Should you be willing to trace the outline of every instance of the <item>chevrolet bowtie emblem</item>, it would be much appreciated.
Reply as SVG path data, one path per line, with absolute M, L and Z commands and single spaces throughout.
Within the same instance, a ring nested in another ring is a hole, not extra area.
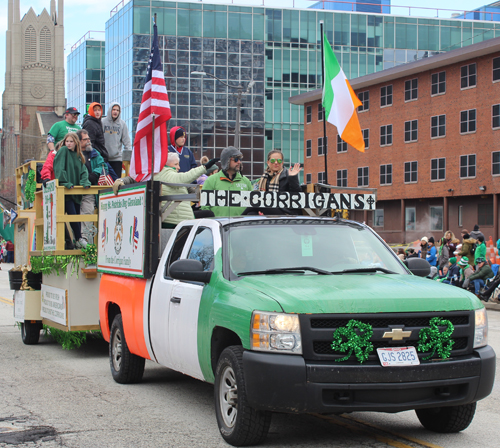
M 402 341 L 403 339 L 411 336 L 411 331 L 404 331 L 400 328 L 395 328 L 390 331 L 391 332 L 386 332 L 383 334 L 383 338 L 390 338 L 394 341 Z

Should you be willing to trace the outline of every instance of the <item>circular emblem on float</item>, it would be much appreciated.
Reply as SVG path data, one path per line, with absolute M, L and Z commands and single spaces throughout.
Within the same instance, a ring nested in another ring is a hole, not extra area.
M 114 229 L 114 249 L 117 256 L 120 252 L 122 247 L 123 235 L 123 214 L 120 210 L 117 212 L 116 219 L 116 223 Z
M 43 86 L 39 84 L 36 84 L 31 87 L 31 95 L 35 98 L 39 99 L 44 97 L 45 95 L 45 90 Z

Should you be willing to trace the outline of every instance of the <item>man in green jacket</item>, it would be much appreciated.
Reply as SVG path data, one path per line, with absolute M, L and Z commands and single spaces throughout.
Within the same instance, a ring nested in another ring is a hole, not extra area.
M 477 245 L 474 254 L 474 264 L 476 265 L 478 264 L 477 259 L 482 258 L 486 259 L 486 254 L 487 250 L 486 245 L 484 240 L 484 236 L 480 235 L 477 241 Z
M 485 281 L 489 278 L 494 277 L 494 273 L 487 262 L 485 258 L 481 257 L 476 259 L 476 271 L 469 277 L 469 281 L 474 285 L 475 290 L 475 294 L 478 295 L 481 288 L 485 285 Z
M 203 185 L 202 190 L 248 191 L 252 191 L 253 187 L 249 179 L 241 174 L 243 154 L 237 148 L 230 146 L 223 150 L 220 157 L 222 170 L 208 177 Z M 219 217 L 240 216 L 247 207 L 223 206 L 202 206 L 202 210 L 211 210 L 215 217 Z

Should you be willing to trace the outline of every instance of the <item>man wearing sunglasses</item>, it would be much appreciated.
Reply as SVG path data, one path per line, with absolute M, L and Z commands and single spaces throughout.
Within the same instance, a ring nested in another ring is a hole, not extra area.
M 222 170 L 208 177 L 202 187 L 203 190 L 247 191 L 252 191 L 253 187 L 249 179 L 241 174 L 243 155 L 237 148 L 230 146 L 223 150 L 220 157 Z M 242 214 L 246 207 L 210 206 L 203 206 L 202 209 L 212 211 L 216 217 L 238 216 Z

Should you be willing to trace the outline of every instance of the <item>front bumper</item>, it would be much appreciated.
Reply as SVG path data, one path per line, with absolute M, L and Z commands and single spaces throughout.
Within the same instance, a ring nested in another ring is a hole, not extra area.
M 477 401 L 489 395 L 492 389 L 495 375 L 496 355 L 490 345 L 476 350 L 470 355 L 444 361 L 424 362 L 418 366 L 386 367 L 379 365 L 344 365 L 340 363 L 307 362 L 300 356 L 245 351 L 243 355 L 243 365 L 245 377 L 247 397 L 250 405 L 255 409 L 297 413 L 313 412 L 324 413 L 339 413 L 355 411 L 371 411 L 396 412 L 413 409 L 460 405 Z

